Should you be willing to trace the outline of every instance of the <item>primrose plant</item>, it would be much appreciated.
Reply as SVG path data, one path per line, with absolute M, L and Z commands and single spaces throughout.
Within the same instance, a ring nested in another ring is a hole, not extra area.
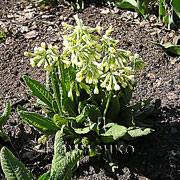
M 66 153 L 66 148 L 60 131 L 59 130 L 56 134 L 55 138 L 54 149 L 54 154 L 50 171 L 47 172 L 37 179 L 40 180 L 51 180 L 49 179 L 58 180 L 70 180 L 74 171 L 77 167 L 78 166 L 78 162 L 81 158 L 83 154 L 83 150 L 75 150 L 67 152 Z M 33 180 L 35 179 L 32 174 L 19 159 L 14 156 L 10 150 L 6 147 L 2 147 L 1 151 L 0 152 L 1 160 L 0 158 L 1 164 L 1 166 L 7 180 Z
M 106 144 L 116 144 L 120 140 L 130 140 L 151 133 L 153 130 L 140 121 L 146 118 L 152 111 L 154 107 L 148 106 L 150 99 L 141 102 L 134 105 L 129 105 L 135 85 L 134 75 L 137 70 L 141 70 L 146 64 L 136 53 L 133 57 L 129 51 L 116 48 L 118 41 L 109 36 L 113 30 L 111 26 L 102 37 L 101 28 L 98 24 L 94 29 L 84 25 L 82 21 L 75 15 L 77 25 L 73 26 L 63 23 L 66 35 L 64 35 L 63 48 L 61 55 L 58 51 L 58 47 L 49 45 L 47 49 L 44 42 L 40 47 L 34 49 L 34 53 L 25 52 L 25 56 L 31 56 L 30 63 L 34 68 L 35 64 L 39 67 L 43 64 L 46 71 L 46 87 L 44 87 L 37 81 L 27 76 L 22 77 L 29 88 L 32 94 L 38 98 L 36 102 L 31 102 L 36 106 L 42 109 L 42 115 L 33 112 L 29 112 L 22 107 L 18 106 L 18 112 L 22 119 L 27 123 L 34 126 L 38 131 L 44 134 L 40 139 L 43 143 L 48 136 L 54 134 L 60 129 L 64 135 L 63 138 L 65 139 L 69 138 L 75 141 L 75 147 L 87 149 L 90 157 L 103 152 L 103 146 Z

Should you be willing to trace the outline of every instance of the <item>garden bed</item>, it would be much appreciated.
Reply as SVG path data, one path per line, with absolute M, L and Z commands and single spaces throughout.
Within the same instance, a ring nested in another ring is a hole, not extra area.
M 158 47 L 151 43 L 152 41 L 165 43 L 172 41 L 174 37 L 179 35 L 179 30 L 167 30 L 163 24 L 158 22 L 157 18 L 153 15 L 146 19 L 138 16 L 133 12 L 110 8 L 94 4 L 90 4 L 79 16 L 85 24 L 94 28 L 98 22 L 105 29 L 111 25 L 115 28 L 111 36 L 121 42 L 117 45 L 122 49 L 129 50 L 134 53 L 138 53 L 148 64 L 143 70 L 136 74 L 137 87 L 133 96 L 133 102 L 145 99 L 151 97 L 156 107 L 155 111 L 146 123 L 154 126 L 155 132 L 150 135 L 128 143 L 133 146 L 134 152 L 125 153 L 119 158 L 120 166 L 116 176 L 107 172 L 102 168 L 94 167 L 90 165 L 88 157 L 83 159 L 79 169 L 75 172 L 74 179 L 156 179 L 161 180 L 170 179 L 174 180 L 180 177 L 180 111 L 180 58 L 171 56 L 167 54 Z M 44 145 L 38 143 L 37 140 L 40 136 L 37 131 L 23 123 L 16 111 L 17 103 L 29 108 L 31 107 L 28 101 L 31 97 L 26 92 L 27 88 L 22 79 L 22 75 L 28 75 L 33 78 L 37 79 L 43 83 L 45 79 L 45 71 L 41 68 L 32 68 L 29 63 L 29 59 L 23 55 L 25 51 L 32 52 L 35 46 L 39 46 L 41 42 L 45 42 L 62 47 L 62 41 L 61 32 L 63 31 L 61 23 L 65 22 L 69 24 L 75 25 L 73 15 L 77 14 L 70 5 L 61 4 L 41 11 L 36 7 L 30 4 L 25 4 L 16 0 L 13 5 L 9 1 L 5 2 L 7 6 L 0 15 L 0 30 L 5 29 L 11 33 L 4 43 L 0 43 L 0 110 L 4 109 L 5 102 L 9 99 L 12 106 L 12 111 L 8 123 L 4 126 L 3 131 L 11 137 L 12 144 L 7 145 L 26 165 L 33 173 L 36 178 L 45 172 L 50 168 L 53 152 L 52 138 Z M 4 178 L 4 174 L 0 171 L 0 179 Z M 93 163 L 97 165 L 97 163 L 94 159 Z

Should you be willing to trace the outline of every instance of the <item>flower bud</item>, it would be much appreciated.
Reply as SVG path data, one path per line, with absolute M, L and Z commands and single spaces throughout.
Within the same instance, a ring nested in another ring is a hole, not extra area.
M 112 86 L 110 82 L 109 84 L 106 89 L 108 90 L 106 91 L 111 91 L 112 90 Z
M 73 96 L 72 92 L 72 88 L 71 88 L 68 93 L 68 97 L 72 98 Z
M 139 54 L 135 54 L 134 57 L 135 59 L 139 58 Z
M 120 86 L 117 84 L 115 84 L 114 89 L 115 91 L 119 91 L 120 90 Z
M 115 49 L 113 47 L 109 47 L 108 49 L 111 53 L 115 53 Z
M 130 61 L 134 61 L 134 56 L 131 56 L 129 57 Z
M 95 84 L 94 94 L 99 94 L 99 90 L 98 89 L 97 84 Z
M 131 56 L 131 52 L 130 51 L 126 51 L 127 56 Z
M 42 47 L 45 51 L 45 42 L 42 42 L 41 45 L 41 49 Z
M 45 61 L 44 58 L 42 59 L 38 62 L 37 66 L 40 67 L 43 63 Z

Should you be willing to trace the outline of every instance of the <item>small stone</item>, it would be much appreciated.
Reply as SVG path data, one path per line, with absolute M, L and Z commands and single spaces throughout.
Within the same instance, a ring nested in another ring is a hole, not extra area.
M 115 14 L 119 13 L 120 9 L 119 11 L 119 8 L 115 7 L 114 8 L 112 11 L 113 14 Z
M 172 31 L 170 34 L 169 32 L 169 36 L 171 39 L 174 35 L 174 33 Z
M 133 15 L 134 19 L 137 19 L 138 17 L 138 13 L 134 12 Z
M 177 135 L 177 129 L 173 127 L 171 127 L 171 134 L 175 135 L 176 133 Z
M 20 28 L 21 33 L 28 32 L 28 27 L 26 26 L 21 26 L 21 30 Z
M 171 93 L 171 92 L 167 94 L 167 98 L 170 100 L 178 98 L 177 97 L 177 95 L 173 93 Z
M 38 32 L 34 30 L 29 32 L 25 34 L 24 33 L 24 37 L 27 39 L 35 38 L 38 34 Z
M 107 8 L 106 9 L 102 9 L 100 13 L 103 14 L 107 14 L 111 11 Z
M 155 79 L 155 74 L 150 73 L 145 76 L 150 79 Z

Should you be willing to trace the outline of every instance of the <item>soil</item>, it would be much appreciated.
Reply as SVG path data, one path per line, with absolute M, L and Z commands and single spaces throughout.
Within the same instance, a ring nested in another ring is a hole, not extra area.
M 89 3 L 82 13 L 78 13 L 80 17 L 86 25 L 93 27 L 98 23 L 105 29 L 111 25 L 115 28 L 112 36 L 120 41 L 119 47 L 123 49 L 130 50 L 133 54 L 138 53 L 148 64 L 144 69 L 136 74 L 137 87 L 134 93 L 132 103 L 151 97 L 153 103 L 157 106 L 155 111 L 146 123 L 153 125 L 155 132 L 148 136 L 126 144 L 133 146 L 134 152 L 128 151 L 117 157 L 120 166 L 116 174 L 109 173 L 102 168 L 97 166 L 98 162 L 95 160 L 91 161 L 88 157 L 85 157 L 80 164 L 79 168 L 75 173 L 73 179 L 92 179 L 94 180 L 99 179 L 142 180 L 176 180 L 180 179 L 180 78 L 180 57 L 171 56 L 163 51 L 152 43 L 152 41 L 164 43 L 169 42 L 173 42 L 180 34 L 180 30 L 168 30 L 158 19 L 155 15 L 151 15 L 146 19 L 139 16 L 134 12 L 110 8 L 100 4 Z M 29 59 L 23 55 L 25 51 L 32 52 L 35 46 L 39 46 L 41 42 L 45 42 L 62 47 L 62 38 L 60 35 L 62 31 L 61 23 L 65 22 L 69 24 L 75 25 L 73 15 L 77 14 L 69 4 L 63 3 L 41 10 L 36 5 L 26 4 L 20 1 L 16 0 L 9 1 L 5 0 L 3 6 L 0 2 L 0 31 L 5 30 L 10 32 L 5 42 L 0 44 L 0 112 L 4 111 L 5 101 L 10 100 L 12 107 L 12 111 L 7 123 L 3 128 L 4 133 L 8 134 L 12 143 L 6 144 L 0 143 L 9 147 L 20 159 L 32 172 L 36 179 L 50 168 L 53 152 L 53 137 L 49 139 L 45 145 L 39 144 L 37 140 L 41 135 L 31 127 L 23 123 L 16 111 L 17 103 L 29 108 L 31 104 L 27 101 L 31 98 L 26 92 L 27 88 L 22 79 L 22 75 L 28 75 L 44 84 L 45 78 L 45 71 L 41 68 L 32 68 L 29 63 Z M 5 179 L 1 169 L 0 174 L 0 179 Z

